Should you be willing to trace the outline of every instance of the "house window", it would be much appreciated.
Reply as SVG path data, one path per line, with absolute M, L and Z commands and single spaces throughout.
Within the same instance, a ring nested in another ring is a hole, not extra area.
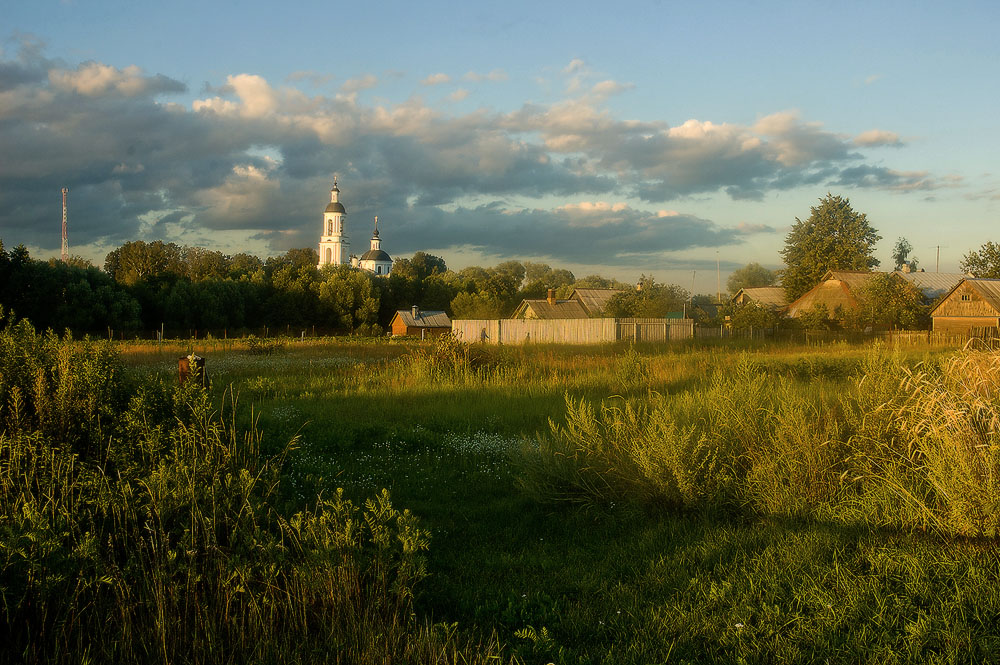
M 969 294 L 962 294 L 961 296 L 961 300 L 964 301 L 971 301 L 971 295 Z
M 381 274 L 382 272 L 382 266 L 378 265 L 380 266 L 376 266 L 376 274 Z

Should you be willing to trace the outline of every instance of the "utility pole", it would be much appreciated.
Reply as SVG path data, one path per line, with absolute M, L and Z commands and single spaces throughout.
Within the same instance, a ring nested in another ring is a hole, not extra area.
M 721 278 L 720 263 L 719 252 L 717 249 L 717 303 L 721 305 Z
M 936 266 L 935 273 L 939 272 L 940 249 L 940 244 L 936 248 Z
M 61 259 L 64 263 L 68 262 L 69 257 L 68 250 L 67 219 L 67 201 L 68 189 L 64 187 L 61 189 L 62 195 L 62 232 Z

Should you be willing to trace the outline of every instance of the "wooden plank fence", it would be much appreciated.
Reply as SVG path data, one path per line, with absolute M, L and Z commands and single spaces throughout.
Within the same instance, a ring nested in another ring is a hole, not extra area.
M 452 333 L 461 341 L 497 344 L 554 343 L 579 344 L 596 344 L 620 341 L 664 341 L 693 338 L 694 322 L 690 319 L 623 319 L 602 318 L 598 319 L 564 319 L 548 320 L 532 319 L 452 320 Z

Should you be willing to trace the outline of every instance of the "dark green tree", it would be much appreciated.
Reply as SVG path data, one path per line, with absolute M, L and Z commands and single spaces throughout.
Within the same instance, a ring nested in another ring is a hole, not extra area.
M 732 305 L 723 309 L 723 315 L 731 316 L 729 322 L 734 329 L 743 330 L 756 330 L 777 328 L 779 324 L 779 317 L 771 308 L 754 303 Z
M 689 298 L 689 293 L 678 285 L 658 283 L 653 278 L 642 275 L 636 288 L 617 294 L 610 299 L 605 312 L 612 317 L 662 318 L 669 313 L 682 311 L 685 303 Z
M 766 268 L 757 262 L 752 262 L 733 272 L 729 277 L 727 281 L 727 288 L 730 294 L 736 295 L 742 288 L 748 288 L 772 286 L 777 280 L 777 276 L 775 272 Z
M 904 265 L 907 265 L 911 271 L 917 269 L 917 259 L 908 260 L 913 249 L 912 245 L 906 238 L 900 237 L 896 242 L 893 251 L 892 256 L 894 263 L 894 270 L 902 270 Z
M 969 273 L 979 278 L 1000 278 L 1000 244 L 996 244 L 989 240 L 977 251 L 973 251 L 965 255 L 959 266 L 962 272 Z
M 858 308 L 852 311 L 844 312 L 842 322 L 843 328 L 855 330 L 918 329 L 925 328 L 929 322 L 929 308 L 921 292 L 911 284 L 897 275 L 889 273 L 880 273 L 875 275 L 857 292 Z
M 815 285 L 828 270 L 871 270 L 879 265 L 879 261 L 873 257 L 874 246 L 881 238 L 869 223 L 865 214 L 854 211 L 847 198 L 829 194 L 812 208 L 810 216 L 804 221 L 797 218 L 790 232 L 786 237 L 785 246 L 781 253 L 787 267 L 783 272 L 782 280 L 789 302 L 793 301 Z
M 131 286 L 144 279 L 169 273 L 177 275 L 185 275 L 187 271 L 182 248 L 174 243 L 134 241 L 126 243 L 106 256 L 104 269 L 118 283 Z

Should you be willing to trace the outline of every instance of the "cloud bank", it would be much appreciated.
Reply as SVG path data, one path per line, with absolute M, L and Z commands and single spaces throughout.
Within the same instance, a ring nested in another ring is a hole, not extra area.
M 187 92 L 185 84 L 169 76 L 95 62 L 71 65 L 46 58 L 39 48 L 27 43 L 16 56 L 0 60 L 0 233 L 6 245 L 24 243 L 50 250 L 59 247 L 60 188 L 71 188 L 71 243 L 115 245 L 137 239 L 245 238 L 275 251 L 314 244 L 331 177 L 338 172 L 356 248 L 366 245 L 368 219 L 378 213 L 397 255 L 427 248 L 472 247 L 497 257 L 544 256 L 554 260 L 636 266 L 653 264 L 672 251 L 740 243 L 751 233 L 776 233 L 769 225 L 724 227 L 695 215 L 663 209 L 660 204 L 720 193 L 736 200 L 762 200 L 770 193 L 805 186 L 847 186 L 904 192 L 956 185 L 924 171 L 896 171 L 867 161 L 861 149 L 903 145 L 896 133 L 875 129 L 851 138 L 787 110 L 762 117 L 751 125 L 690 119 L 675 124 L 621 119 L 606 107 L 608 99 L 629 92 L 631 84 L 596 78 L 582 61 L 573 60 L 562 72 L 567 92 L 561 101 L 525 104 L 513 110 L 482 108 L 454 114 L 415 97 L 399 102 L 362 103 L 358 94 L 380 86 L 374 74 L 344 77 L 338 93 L 308 95 L 293 84 L 333 77 L 312 72 L 293 72 L 281 86 L 251 73 L 230 74 L 222 84 L 205 87 L 197 100 L 183 104 L 168 100 Z M 458 78 L 472 85 L 508 80 L 499 68 L 486 74 L 468 72 Z M 449 73 L 433 73 L 419 81 L 429 87 L 457 80 Z M 452 104 L 464 101 L 469 92 L 461 87 L 443 101 Z

